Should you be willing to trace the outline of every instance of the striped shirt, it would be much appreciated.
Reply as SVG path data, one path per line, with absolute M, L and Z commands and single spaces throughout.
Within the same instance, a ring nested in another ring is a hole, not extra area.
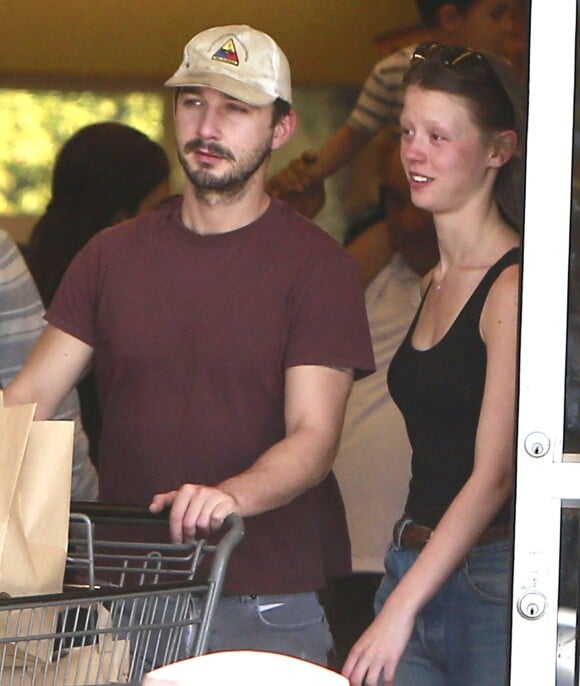
M 0 387 L 4 388 L 18 372 L 46 324 L 44 317 L 44 309 L 32 278 L 16 245 L 6 231 L 0 230 Z M 89 500 L 97 498 L 98 490 L 96 473 L 88 454 L 88 442 L 81 425 L 77 393 L 73 390 L 63 402 L 54 418 L 74 420 L 75 426 L 72 478 L 72 498 L 78 500 Z
M 404 48 L 381 60 L 377 63 L 368 77 L 360 93 L 356 104 L 348 119 L 348 124 L 355 129 L 366 131 L 370 137 L 385 127 L 398 128 L 403 95 L 402 79 L 409 66 L 411 57 L 416 45 L 412 45 Z

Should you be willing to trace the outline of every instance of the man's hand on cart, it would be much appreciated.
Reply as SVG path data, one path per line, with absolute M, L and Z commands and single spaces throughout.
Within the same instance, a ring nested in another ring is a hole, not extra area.
M 226 517 L 230 514 L 239 512 L 238 503 L 232 495 L 217 488 L 194 484 L 183 484 L 179 490 L 156 494 L 153 498 L 149 508 L 151 512 L 156 513 L 160 512 L 166 508 L 171 507 L 169 519 L 170 533 L 173 542 L 180 543 L 196 539 L 196 530 L 211 531 L 220 529 Z

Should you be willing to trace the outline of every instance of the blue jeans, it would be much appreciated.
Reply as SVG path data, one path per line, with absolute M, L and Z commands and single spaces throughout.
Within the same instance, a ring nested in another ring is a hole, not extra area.
M 511 574 L 511 542 L 507 540 L 479 546 L 473 549 L 464 564 L 456 570 L 431 600 L 425 605 L 417 616 L 413 632 L 395 675 L 395 686 L 503 686 L 506 678 L 508 603 Z M 400 548 L 391 543 L 385 559 L 386 573 L 375 597 L 375 612 L 379 611 L 389 595 L 419 555 L 418 551 Z

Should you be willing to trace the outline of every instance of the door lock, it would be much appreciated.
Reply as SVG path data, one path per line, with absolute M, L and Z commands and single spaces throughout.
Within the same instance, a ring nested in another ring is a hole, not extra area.
M 527 590 L 522 593 L 517 603 L 517 609 L 521 616 L 527 619 L 534 620 L 539 619 L 545 613 L 546 607 L 546 598 L 542 593 L 536 590 Z
M 550 440 L 543 432 L 531 432 L 525 439 L 524 446 L 527 453 L 532 457 L 540 458 L 546 455 L 550 448 Z

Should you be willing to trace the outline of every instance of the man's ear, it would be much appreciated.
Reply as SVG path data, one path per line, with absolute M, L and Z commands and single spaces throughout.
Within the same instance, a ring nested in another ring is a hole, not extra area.
M 516 132 L 512 130 L 506 130 L 495 135 L 491 143 L 489 157 L 490 167 L 494 168 L 498 168 L 506 164 L 516 152 L 518 141 Z
M 297 116 L 295 110 L 290 110 L 289 113 L 281 117 L 274 127 L 274 130 L 272 142 L 272 151 L 281 148 L 292 136 L 295 130 L 297 122 Z

